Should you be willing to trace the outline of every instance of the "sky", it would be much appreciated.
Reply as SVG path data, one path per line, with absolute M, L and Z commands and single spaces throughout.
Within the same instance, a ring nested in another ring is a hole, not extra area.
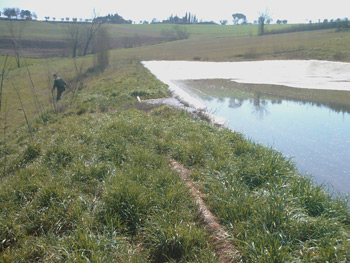
M 343 18 L 347 17 L 350 18 L 350 0 L 284 0 L 217 0 L 213 1 L 193 0 L 126 0 L 122 1 L 112 0 L 100 0 L 96 1 L 80 0 L 61 0 L 57 1 L 43 0 L 0 0 L 0 11 L 7 7 L 16 7 L 22 10 L 29 10 L 36 13 L 41 21 L 45 16 L 56 17 L 56 21 L 66 17 L 74 18 L 73 17 L 86 19 L 93 17 L 93 9 L 98 16 L 117 13 L 127 20 L 131 20 L 137 23 L 145 20 L 151 22 L 153 18 L 160 20 L 167 19 L 171 14 L 183 17 L 188 11 L 196 15 L 198 19 L 205 21 L 211 21 L 220 22 L 220 20 L 227 20 L 232 24 L 232 14 L 237 13 L 242 13 L 246 15 L 248 22 L 252 22 L 258 18 L 259 14 L 267 10 L 275 23 L 278 20 L 286 20 L 290 23 L 304 23 L 309 21 L 318 22 L 318 20 Z

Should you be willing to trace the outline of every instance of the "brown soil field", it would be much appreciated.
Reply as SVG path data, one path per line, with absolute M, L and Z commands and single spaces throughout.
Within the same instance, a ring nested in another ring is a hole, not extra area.
M 71 51 L 70 50 L 70 43 L 68 39 L 50 39 L 26 38 L 21 40 L 21 56 L 28 57 L 45 58 L 56 57 L 69 56 Z M 166 38 L 164 37 L 142 36 L 136 35 L 135 36 L 115 37 L 110 40 L 110 49 L 114 49 L 131 48 L 140 46 L 151 45 L 159 43 L 166 41 Z M 8 54 L 13 55 L 12 40 L 8 37 L 0 37 L 0 54 L 4 55 Z M 91 44 L 89 52 L 92 53 L 94 49 Z

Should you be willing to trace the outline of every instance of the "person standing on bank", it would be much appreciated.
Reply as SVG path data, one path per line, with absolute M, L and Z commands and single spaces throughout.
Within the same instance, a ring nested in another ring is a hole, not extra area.
M 53 88 L 52 90 L 53 92 L 56 87 L 57 89 L 57 94 L 56 101 L 60 100 L 62 94 L 65 90 L 65 87 L 67 87 L 67 83 L 61 78 L 58 76 L 56 75 L 58 74 L 53 74 L 54 80 Z

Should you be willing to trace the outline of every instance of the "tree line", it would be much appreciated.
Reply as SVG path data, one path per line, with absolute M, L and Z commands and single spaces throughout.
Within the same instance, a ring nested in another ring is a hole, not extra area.
M 0 10 L 0 17 L 3 15 L 7 17 L 8 19 L 12 19 L 14 18 L 18 19 L 19 16 L 21 19 L 25 19 L 29 20 L 33 19 L 37 19 L 37 16 L 35 12 L 32 13 L 31 11 L 27 10 L 21 10 L 18 8 L 4 8 L 2 14 Z
M 126 20 L 121 16 L 117 13 L 115 14 L 109 14 L 106 16 L 98 17 L 94 19 L 94 22 L 101 23 L 121 24 L 132 24 L 132 20 Z
M 198 19 L 197 19 L 196 15 L 191 14 L 186 12 L 185 16 L 181 17 L 180 17 L 176 15 L 175 16 L 171 15 L 168 19 L 162 21 L 162 23 L 175 24 L 195 24 L 199 23 Z

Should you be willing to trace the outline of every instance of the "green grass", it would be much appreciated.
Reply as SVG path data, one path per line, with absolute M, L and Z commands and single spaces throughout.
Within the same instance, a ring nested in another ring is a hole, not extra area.
M 140 60 L 190 60 L 213 61 L 235 61 L 258 60 L 283 59 L 311 59 L 350 62 L 350 53 L 348 46 L 350 36 L 350 32 L 337 32 L 334 30 L 318 30 L 320 31 L 303 32 L 284 34 L 257 36 L 250 36 L 247 31 L 244 36 L 219 34 L 190 34 L 189 39 L 158 44 L 150 46 L 146 46 L 129 49 L 117 50 L 112 53 L 118 56 L 131 56 L 136 57 Z
M 186 25 L 184 26 L 189 34 L 189 39 L 162 43 L 130 49 L 123 49 L 115 52 L 117 57 L 125 56 L 130 57 L 135 57 L 141 60 L 193 60 L 216 61 L 231 61 L 277 59 L 312 59 L 338 61 L 350 61 L 350 52 L 348 46 L 350 36 L 350 32 L 338 32 L 334 29 L 287 33 L 273 35 L 257 36 L 257 25 L 237 26 L 205 25 Z M 169 31 L 173 29 L 173 25 L 167 24 L 152 24 L 148 25 L 107 25 L 109 33 L 112 39 L 128 36 L 133 37 L 138 36 L 139 38 L 162 37 L 162 31 Z M 27 24 L 23 38 L 27 37 L 35 39 L 66 39 L 64 31 L 65 23 L 53 23 L 32 21 Z M 294 26 L 292 25 L 267 25 L 266 30 L 281 30 Z M 8 36 L 7 29 L 6 20 L 0 20 L 0 28 L 5 36 Z
M 235 36 L 240 37 L 257 35 L 258 31 L 258 25 L 230 26 L 199 24 L 194 24 L 190 25 L 180 25 L 181 27 L 185 27 L 188 33 L 198 35 L 212 35 Z M 25 21 L 25 31 L 23 37 L 28 38 L 40 38 L 46 39 L 65 38 L 64 29 L 67 22 L 51 22 L 29 21 Z M 168 31 L 173 29 L 174 25 L 172 24 L 157 24 L 108 24 L 109 31 L 113 37 L 138 34 L 143 35 L 158 36 L 163 31 Z M 266 25 L 266 29 L 271 31 L 287 29 L 293 27 L 293 25 Z M 11 23 L 7 20 L 0 20 L 0 28 L 4 35 L 4 36 L 8 36 L 8 24 Z M 12 22 L 16 25 L 21 22 L 14 20 Z
M 29 21 L 25 21 L 25 31 L 23 35 L 24 38 L 57 39 L 65 38 L 65 34 L 64 30 L 67 23 L 57 22 L 49 22 Z M 257 33 L 257 25 L 239 26 L 202 25 L 184 25 L 189 34 L 206 34 L 240 36 L 249 35 Z M 153 24 L 131 25 L 127 24 L 123 25 L 115 25 L 109 24 L 107 26 L 112 37 L 140 34 L 141 35 L 159 36 L 162 31 L 168 31 L 173 29 L 174 25 L 170 24 Z M 0 20 L 0 30 L 3 32 L 4 36 L 8 36 L 8 24 L 11 23 L 7 20 Z M 13 20 L 14 25 L 17 26 L 20 22 Z
M 28 260 L 35 259 L 47 260 L 52 256 L 62 261 L 69 260 L 62 253 L 72 254 L 77 260 L 83 260 L 83 254 L 75 254 L 75 245 L 86 253 L 88 259 L 101 261 L 112 260 L 117 252 L 96 244 L 92 240 L 104 240 L 108 243 L 114 242 L 114 238 L 129 240 L 129 247 L 133 243 L 145 246 L 142 252 L 145 261 L 148 257 L 163 263 L 170 258 L 188 262 L 198 257 L 211 258 L 214 263 L 214 256 L 208 243 L 207 233 L 201 228 L 190 196 L 175 172 L 172 172 L 167 163 L 166 156 L 161 154 L 157 149 L 152 149 L 154 140 L 150 134 L 161 132 L 161 126 L 151 128 L 153 121 L 144 114 L 132 110 L 124 113 L 84 115 L 64 118 L 38 130 L 35 139 L 38 143 L 34 146 L 26 142 L 23 151 L 9 158 L 8 173 L 13 174 L 2 178 L 1 199 L 1 225 L 3 258 Z M 46 244 L 38 251 L 25 247 L 28 241 L 39 246 L 41 242 Z M 67 248 L 66 240 L 75 240 Z M 157 218 L 161 215 L 168 218 Z
M 24 21 L 20 22 L 18 21 L 12 20 L 13 25 L 14 23 L 15 29 L 19 27 L 19 23 L 23 23 L 21 24 L 24 25 L 23 38 L 37 38 L 42 39 L 40 38 L 49 39 L 59 39 L 64 37 L 64 35 L 62 23 L 51 23 L 35 21 Z M 10 21 L 6 20 L 1 20 L 0 23 L 0 31 L 3 32 L 4 36 L 10 36 L 9 32 L 8 30 Z
M 26 65 L 30 66 L 31 65 L 40 63 L 44 63 L 48 61 L 47 59 L 33 58 L 27 58 L 21 57 L 20 59 L 20 63 L 21 67 L 26 67 Z M 7 59 L 6 65 L 6 69 L 9 70 L 17 69 L 17 65 L 15 57 L 9 55 Z M 2 69 L 4 67 L 7 54 L 5 55 L 0 55 L 0 68 Z
M 81 254 L 74 254 L 76 246 L 91 260 L 103 261 L 114 257 L 114 253 L 99 245 L 102 239 L 109 244 L 116 238 L 126 240 L 126 244 L 142 245 L 141 255 L 124 255 L 164 262 L 170 259 L 183 261 L 216 262 L 208 241 L 208 237 L 201 225 L 189 194 L 175 172 L 171 171 L 166 159 L 173 158 L 189 167 L 207 195 L 207 203 L 227 228 L 247 261 L 266 262 L 297 260 L 318 262 L 333 259 L 348 261 L 348 247 L 349 213 L 345 202 L 333 199 L 309 179 L 296 174 L 293 166 L 278 153 L 247 141 L 240 134 L 218 129 L 183 112 L 178 112 L 168 107 L 161 107 L 148 113 L 135 110 L 112 113 L 73 115 L 39 128 L 35 136 L 36 146 L 25 142 L 21 151 L 9 157 L 9 175 L 2 179 L 1 198 L 3 245 L 2 257 L 11 259 L 22 258 L 28 260 L 35 257 L 47 260 L 49 256 L 66 260 L 63 252 L 81 260 Z M 29 251 L 25 244 L 29 241 L 41 247 L 39 251 Z M 325 246 L 328 242 L 334 242 L 335 248 Z M 67 248 L 66 240 L 75 240 Z
M 309 36 L 302 34 L 285 35 L 283 39 L 272 36 L 257 38 L 216 38 L 198 34 L 188 40 L 171 42 L 154 46 L 111 52 L 111 65 L 101 74 L 93 70 L 93 57 L 78 58 L 77 63 L 82 69 L 80 79 L 76 81 L 76 73 L 71 59 L 54 59 L 34 62 L 29 67 L 38 98 L 44 110 L 37 112 L 26 68 L 11 69 L 5 83 L 4 90 L 7 112 L 1 109 L 0 180 L 0 262 L 7 262 L 204 262 L 217 262 L 217 256 L 209 241 L 210 237 L 199 217 L 194 201 L 177 174 L 170 166 L 169 159 L 174 159 L 191 170 L 191 175 L 205 195 L 205 201 L 213 213 L 227 229 L 231 240 L 247 262 L 346 262 L 350 260 L 349 224 L 350 214 L 347 201 L 341 198 L 335 199 L 309 178 L 298 174 L 293 164 L 279 153 L 246 140 L 242 134 L 218 128 L 187 113 L 167 106 L 148 106 L 137 102 L 137 95 L 143 99 L 170 96 L 166 86 L 160 82 L 141 65 L 138 59 L 181 58 L 190 60 L 197 55 L 202 58 L 207 46 L 207 59 L 220 60 L 243 59 L 235 56 L 261 44 L 256 51 L 257 57 L 269 55 L 268 41 L 287 40 L 292 36 L 304 41 L 309 48 L 320 37 L 331 48 L 334 41 L 329 36 L 338 36 L 341 51 L 347 38 L 347 32 L 339 35 L 328 30 Z M 73 98 L 71 92 L 65 92 L 55 111 L 50 101 L 51 73 L 56 72 L 72 85 L 79 85 L 79 91 Z M 12 83 L 20 90 L 34 138 L 29 135 Z M 250 47 L 232 48 L 231 43 L 250 43 Z M 5 115 L 7 115 L 7 134 L 3 133 Z M 212 43 L 218 43 L 228 49 L 221 49 Z

